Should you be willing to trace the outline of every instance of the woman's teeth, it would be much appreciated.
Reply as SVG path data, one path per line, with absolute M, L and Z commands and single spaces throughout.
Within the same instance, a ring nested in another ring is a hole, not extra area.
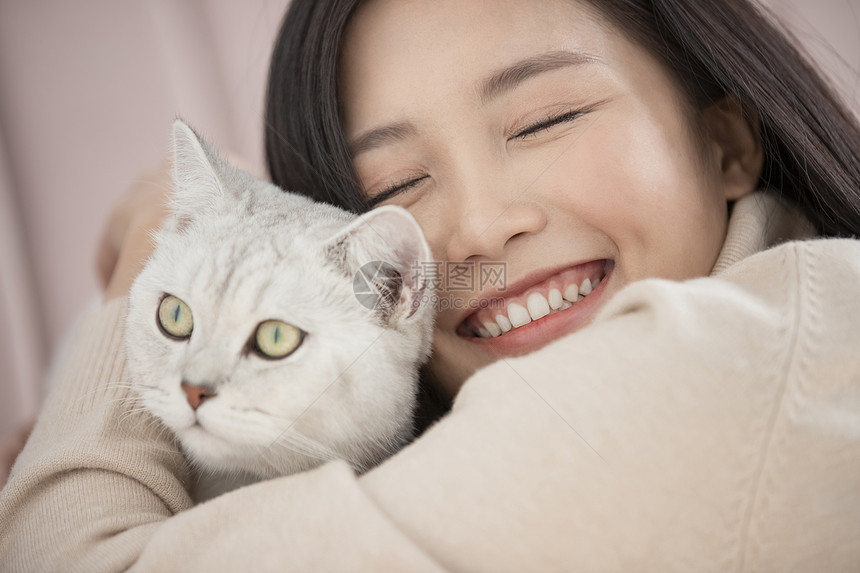
M 548 296 L 548 303 L 551 310 L 557 310 L 562 307 L 564 301 L 563 296 L 560 290 L 556 288 L 554 288 L 549 291 Z
M 580 285 L 573 283 L 567 286 L 562 290 L 558 288 L 551 288 L 546 296 L 538 292 L 532 292 L 526 297 L 525 306 L 516 302 L 509 302 L 506 310 L 496 310 L 494 317 L 488 316 L 489 311 L 482 311 L 480 320 L 471 319 L 474 334 L 481 338 L 492 338 L 500 336 L 529 323 L 554 313 L 566 310 L 589 295 L 601 283 L 599 278 L 592 283 L 591 278 L 585 278 Z
M 529 323 L 532 319 L 527 309 L 519 304 L 515 303 L 509 303 L 507 310 L 509 319 L 513 327 L 517 328 Z
M 527 302 L 528 314 L 532 320 L 536 320 L 549 314 L 550 310 L 547 298 L 539 293 L 535 292 L 528 295 Z

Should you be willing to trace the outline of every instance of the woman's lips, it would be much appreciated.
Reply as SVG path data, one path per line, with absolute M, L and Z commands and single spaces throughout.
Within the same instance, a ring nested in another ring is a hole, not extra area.
M 525 289 L 513 296 L 493 299 L 491 305 L 468 316 L 458 327 L 457 334 L 473 343 L 481 344 L 494 354 L 513 356 L 528 353 L 566 334 L 582 328 L 590 322 L 597 309 L 601 306 L 614 265 L 612 260 L 599 260 L 569 268 Z

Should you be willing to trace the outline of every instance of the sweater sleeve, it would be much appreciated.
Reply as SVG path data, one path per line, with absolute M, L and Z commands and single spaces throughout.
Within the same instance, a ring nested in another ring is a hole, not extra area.
M 154 524 L 192 505 L 183 485 L 188 473 L 179 451 L 156 426 L 129 407 L 131 395 L 125 376 L 122 337 L 125 299 L 115 299 L 82 320 L 55 370 L 53 386 L 28 443 L 14 464 L 9 482 L 0 494 L 0 569 L 6 571 L 123 570 L 131 565 L 153 531 Z
M 450 414 L 395 457 L 358 479 L 343 462 L 243 488 L 192 508 L 186 492 L 187 469 L 173 442 L 146 416 L 129 408 L 118 335 L 122 304 L 110 304 L 86 322 L 35 431 L 0 498 L 0 569 L 5 571 L 230 570 L 501 571 L 712 571 L 848 571 L 860 561 L 860 374 L 854 335 L 860 314 L 855 286 L 860 280 L 860 249 L 854 240 L 788 244 L 745 260 L 722 276 L 682 284 L 651 280 L 632 285 L 612 299 L 594 325 L 528 356 L 498 361 L 466 381 Z
M 403 530 L 452 571 L 856 571 L 860 560 L 860 358 L 857 347 L 860 312 L 860 241 L 817 241 L 789 244 L 749 258 L 721 276 L 684 283 L 651 280 L 631 285 L 610 301 L 597 323 L 525 357 L 500 360 L 477 373 L 462 387 L 450 416 L 414 445 L 364 478 L 363 487 Z

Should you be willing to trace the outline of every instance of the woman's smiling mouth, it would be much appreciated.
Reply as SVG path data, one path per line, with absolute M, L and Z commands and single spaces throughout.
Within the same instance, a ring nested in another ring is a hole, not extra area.
M 607 258 L 570 267 L 547 278 L 539 281 L 521 281 L 510 288 L 511 294 L 504 297 L 494 296 L 477 311 L 469 315 L 457 328 L 457 335 L 486 346 L 497 353 L 505 355 L 520 355 L 536 349 L 566 333 L 574 331 L 586 325 L 602 302 L 602 296 L 615 264 Z

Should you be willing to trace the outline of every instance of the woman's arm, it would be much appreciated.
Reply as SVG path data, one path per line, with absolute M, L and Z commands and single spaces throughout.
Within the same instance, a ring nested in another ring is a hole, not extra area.
M 498 361 L 471 378 L 460 391 L 451 414 L 414 445 L 362 479 L 362 485 L 403 531 L 451 570 L 522 571 L 855 571 L 860 559 L 860 354 L 857 343 L 860 320 L 860 241 L 819 241 L 789 244 L 749 258 L 721 276 L 682 284 L 651 280 L 631 286 L 610 302 L 599 323 L 526 357 Z
M 120 570 L 133 564 L 142 570 L 440 570 L 522 571 L 527 570 L 806 570 L 837 569 L 860 559 L 860 439 L 849 413 L 860 411 L 860 379 L 853 334 L 860 312 L 852 286 L 860 280 L 860 247 L 852 240 L 781 246 L 740 264 L 723 281 L 707 279 L 686 284 L 647 281 L 618 294 L 599 323 L 529 356 L 493 364 L 465 383 L 451 414 L 398 455 L 359 479 L 342 463 L 244 488 L 189 510 L 186 467 L 174 444 L 153 420 L 129 410 L 119 340 L 123 300 L 108 305 L 82 326 L 82 335 L 0 500 L 0 570 Z
M 187 473 L 184 461 L 165 433 L 130 407 L 131 396 L 124 373 L 122 334 L 125 299 L 114 299 L 81 322 L 66 355 L 66 361 L 57 370 L 56 380 L 28 442 L 16 461 L 11 478 L 0 496 L 0 569 L 14 571 L 85 570 L 122 570 L 131 565 L 151 534 L 152 524 L 190 506 L 190 500 L 183 488 Z

